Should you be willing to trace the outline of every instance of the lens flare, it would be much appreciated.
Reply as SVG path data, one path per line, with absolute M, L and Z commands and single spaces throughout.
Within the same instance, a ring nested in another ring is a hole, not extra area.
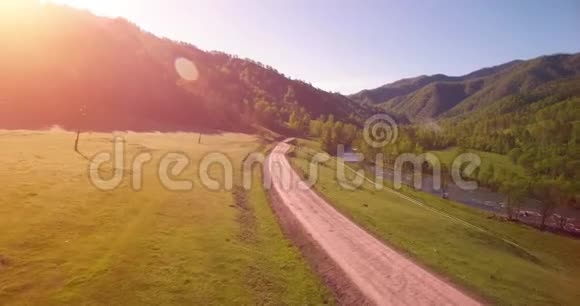
M 189 81 L 195 81 L 199 78 L 199 73 L 197 68 L 194 62 L 185 58 L 180 57 L 175 60 L 175 68 L 179 76 L 183 79 Z

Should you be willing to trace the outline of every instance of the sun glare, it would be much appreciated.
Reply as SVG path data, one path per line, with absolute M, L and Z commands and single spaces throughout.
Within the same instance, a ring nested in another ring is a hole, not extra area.
M 39 1 L 40 0 L 4 0 L 0 1 L 0 10 L 7 10 L 20 9 L 32 7 L 36 5 L 38 5 Z
M 61 4 L 77 8 L 90 10 L 92 12 L 96 14 L 114 17 L 119 14 L 118 10 L 121 5 L 125 4 L 126 1 L 112 0 L 39 0 L 45 3 L 49 3 Z

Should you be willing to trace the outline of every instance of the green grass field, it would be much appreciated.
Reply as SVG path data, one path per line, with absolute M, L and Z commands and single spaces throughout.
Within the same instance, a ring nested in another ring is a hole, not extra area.
M 477 296 L 494 304 L 513 305 L 577 305 L 580 300 L 580 241 L 548 233 L 541 232 L 522 225 L 490 219 L 487 213 L 425 193 L 404 189 L 405 194 L 424 203 L 428 206 L 453 217 L 461 219 L 485 230 L 480 231 L 414 204 L 387 190 L 378 191 L 368 182 L 360 190 L 350 191 L 340 188 L 335 177 L 335 160 L 320 168 L 320 178 L 314 187 L 339 210 L 373 234 L 428 268 Z M 318 146 L 311 141 L 299 141 L 299 148 L 291 155 L 293 164 L 304 173 L 308 168 L 308 157 Z M 513 246 L 502 239 L 516 242 L 521 248 Z
M 88 177 L 88 161 L 73 151 L 74 134 L 65 132 L 0 131 L 2 150 L 0 157 L 0 285 L 0 304 L 17 305 L 60 304 L 93 305 L 290 304 L 318 304 L 332 301 L 325 289 L 303 261 L 298 251 L 283 236 L 260 185 L 254 184 L 252 191 L 209 191 L 200 184 L 197 174 L 198 162 L 205 153 L 219 150 L 231 157 L 237 170 L 247 153 L 264 149 L 267 143 L 254 136 L 239 134 L 204 136 L 202 144 L 197 145 L 197 134 L 125 133 L 127 158 L 141 152 L 151 152 L 155 159 L 144 166 L 144 190 L 137 192 L 128 187 L 129 177 L 125 178 L 120 188 L 107 192 L 99 191 L 90 184 Z M 162 187 L 156 175 L 158 159 L 169 151 L 184 151 L 193 161 L 180 177 L 194 180 L 194 190 L 186 192 L 171 192 Z M 79 150 L 86 156 L 112 149 L 111 134 L 82 134 Z M 219 168 L 212 168 L 212 176 L 221 176 Z M 255 170 L 254 177 L 259 180 L 259 172 Z
M 514 173 L 522 177 L 526 178 L 527 176 L 525 169 L 523 167 L 512 162 L 508 156 L 495 153 L 481 151 L 477 150 L 470 149 L 463 152 L 473 153 L 479 156 L 482 162 L 480 166 L 482 169 L 493 165 L 496 172 L 504 171 L 507 173 Z M 440 159 L 441 163 L 445 164 L 449 166 L 453 163 L 454 158 L 459 154 L 459 148 L 455 147 L 444 150 L 434 151 L 429 151 L 434 154 Z

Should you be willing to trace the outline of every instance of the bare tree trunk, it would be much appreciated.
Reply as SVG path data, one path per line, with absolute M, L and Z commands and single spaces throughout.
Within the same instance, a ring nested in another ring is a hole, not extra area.
M 200 131 L 198 139 L 198 144 L 201 144 L 202 137 L 202 133 Z
M 508 204 L 506 209 L 507 213 L 508 220 L 512 221 L 513 220 L 514 220 L 513 214 L 513 210 L 511 206 L 509 205 L 511 204 Z
M 545 230 L 546 226 L 545 221 L 546 223 L 547 216 L 546 214 L 542 214 L 541 218 L 540 227 L 541 230 Z
M 564 231 L 567 224 L 567 218 L 563 216 L 561 216 L 559 224 L 560 225 L 560 229 Z
M 75 142 L 74 149 L 77 152 L 79 152 L 78 148 L 78 144 L 80 135 L 80 130 L 77 130 Z

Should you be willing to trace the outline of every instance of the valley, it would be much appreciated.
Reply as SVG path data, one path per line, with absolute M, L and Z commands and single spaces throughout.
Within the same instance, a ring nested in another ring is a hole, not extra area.
M 1 0 L 0 9 L 0 305 L 488 305 L 577 305 L 580 297 L 580 59 L 578 2 L 565 0 L 555 4 L 499 1 L 422 3 L 398 1 L 360 4 L 288 1 L 176 1 Z

